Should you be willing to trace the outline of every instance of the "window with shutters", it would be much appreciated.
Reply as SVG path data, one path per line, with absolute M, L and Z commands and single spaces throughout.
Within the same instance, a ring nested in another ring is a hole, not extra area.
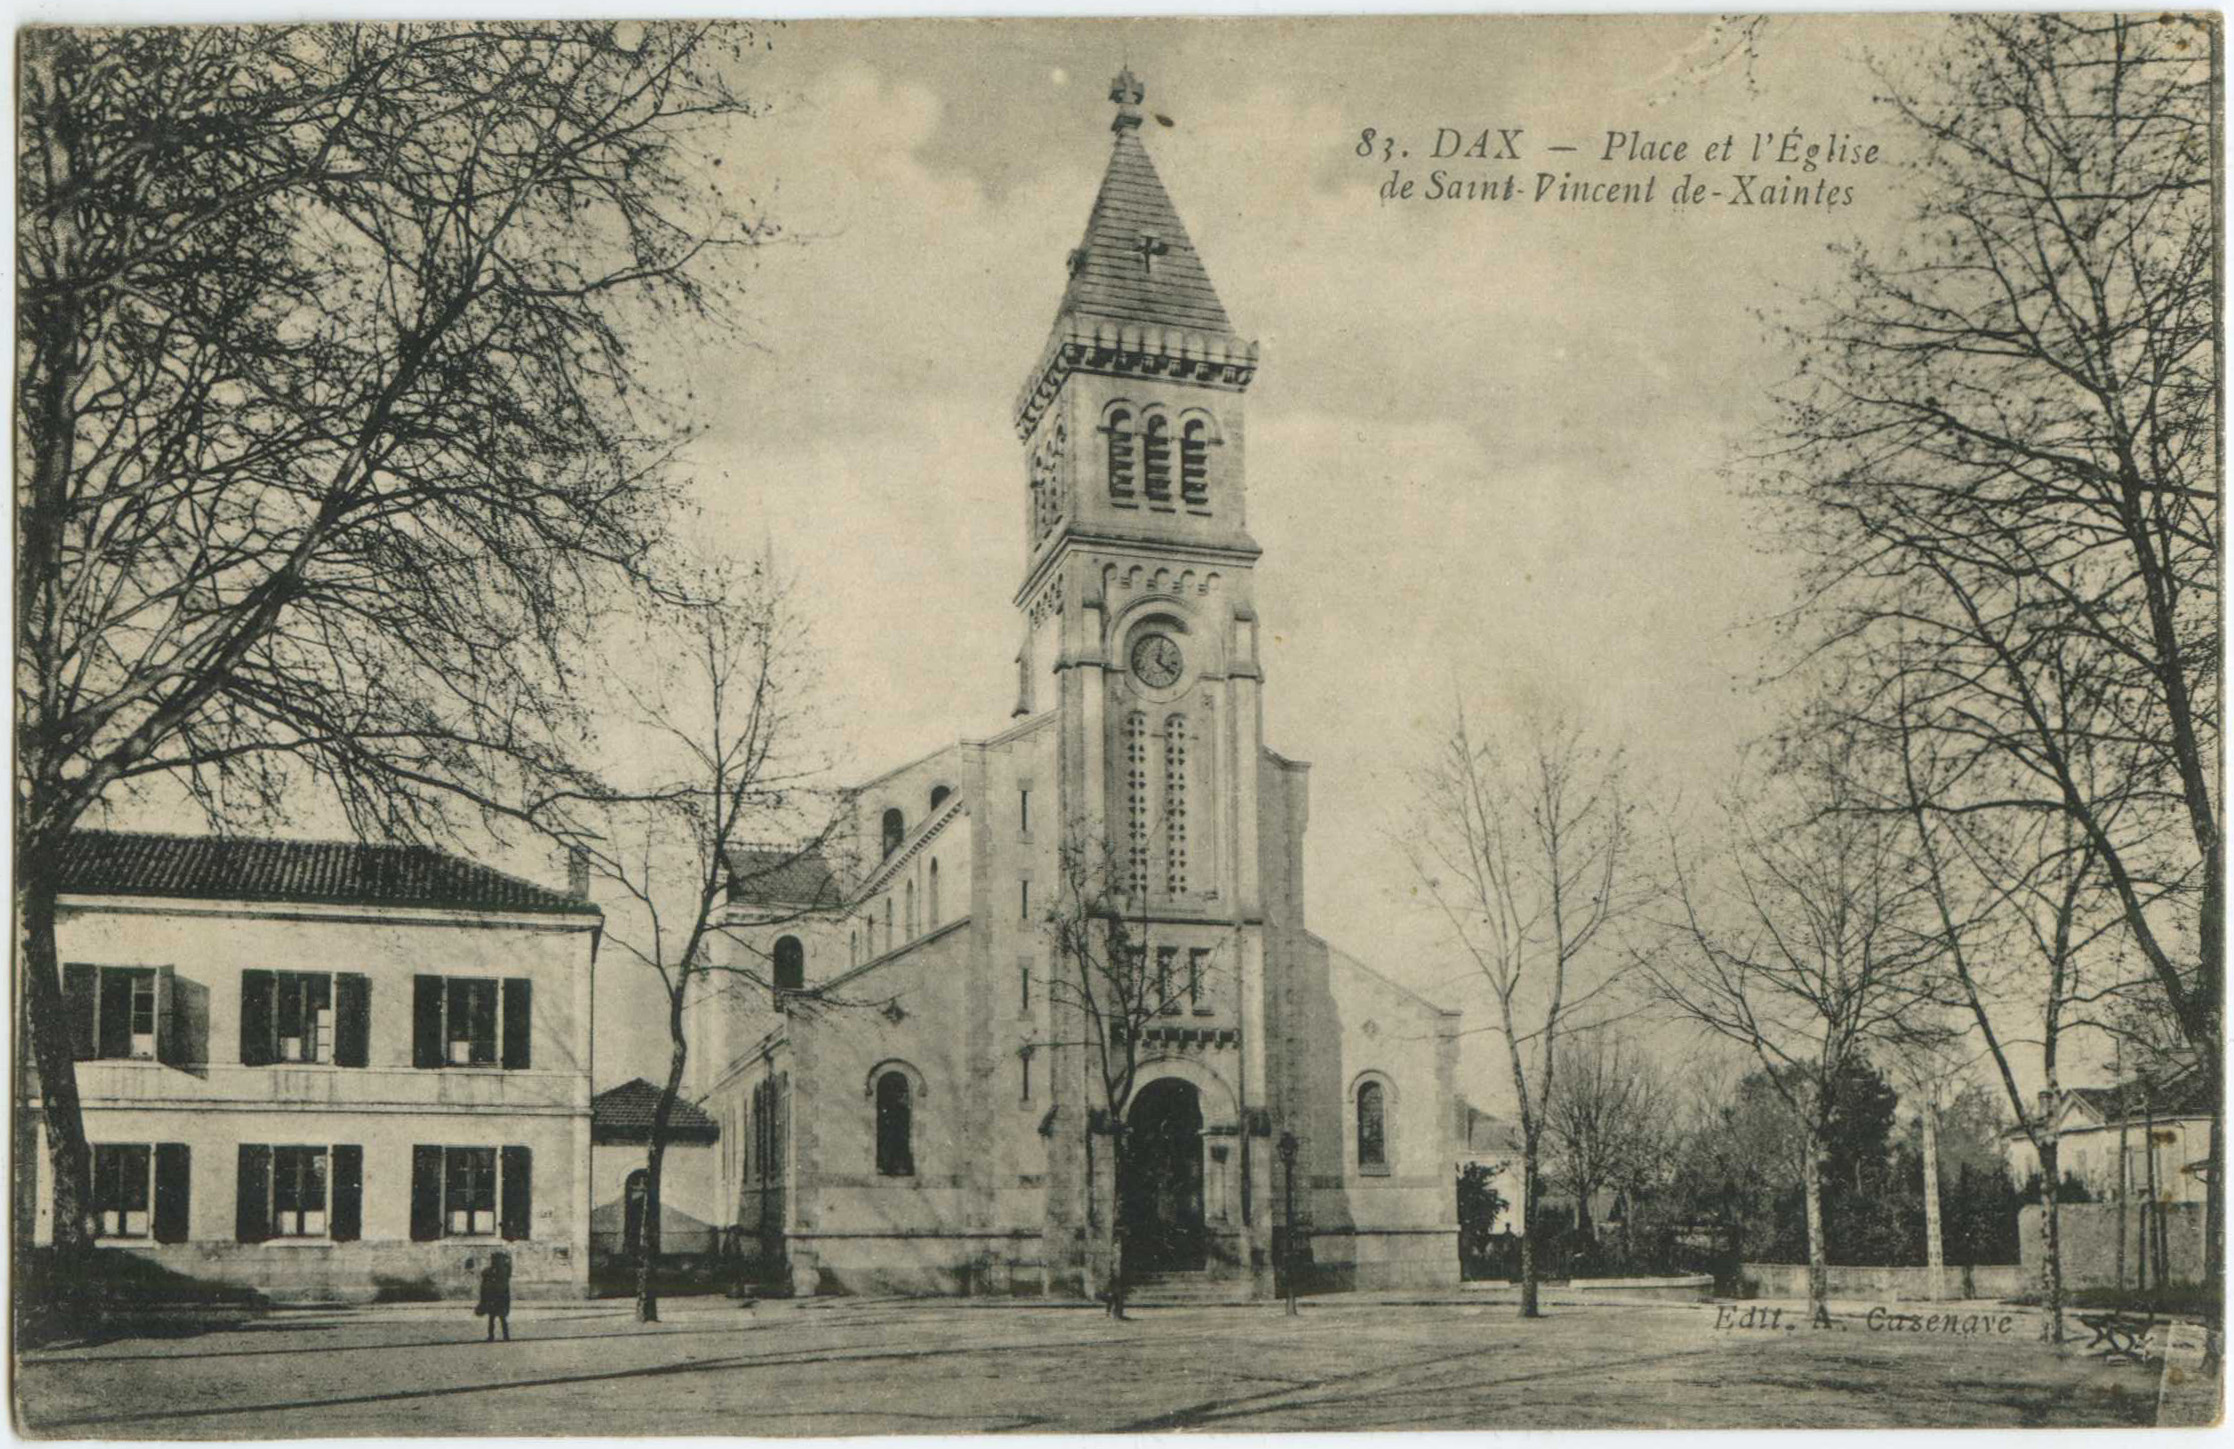
M 269 1229 L 273 1237 L 325 1237 L 328 1231 L 328 1149 L 324 1147 L 280 1146 L 272 1151 L 272 1209 Z
M 173 976 L 169 967 L 115 967 L 72 963 L 63 968 L 74 1033 L 74 1054 L 78 1059 L 169 1060 L 168 1034 Z
M 1204 983 L 1210 948 L 1191 948 L 1188 952 L 1187 992 L 1192 1012 L 1197 1015 L 1210 1015 L 1213 1009 L 1205 990 Z
M 1156 974 L 1154 979 L 1155 999 L 1152 1005 L 1161 1015 L 1179 1015 L 1181 1006 L 1177 976 L 1178 947 L 1158 947 L 1156 954 Z
M 420 976 L 414 978 L 414 1065 L 423 1068 L 458 1067 L 498 1067 L 523 1070 L 532 1066 L 532 982 L 527 978 L 503 978 Z
M 444 1153 L 443 1188 L 443 1223 L 446 1236 L 470 1236 L 493 1235 L 497 1230 L 498 1155 L 495 1148 L 445 1148 Z
M 146 1144 L 109 1145 L 99 1144 L 93 1147 L 93 1187 L 96 1236 L 103 1238 L 145 1239 L 153 1236 L 153 1152 Z

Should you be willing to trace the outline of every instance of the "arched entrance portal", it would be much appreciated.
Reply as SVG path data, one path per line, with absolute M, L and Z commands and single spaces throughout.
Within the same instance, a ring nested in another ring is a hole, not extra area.
M 1204 1207 L 1201 1138 L 1203 1119 L 1199 1094 L 1192 1084 L 1173 1078 L 1161 1078 L 1140 1089 L 1130 1109 L 1126 1171 L 1120 1187 L 1120 1212 L 1130 1269 L 1147 1272 L 1201 1270 L 1205 1265 Z

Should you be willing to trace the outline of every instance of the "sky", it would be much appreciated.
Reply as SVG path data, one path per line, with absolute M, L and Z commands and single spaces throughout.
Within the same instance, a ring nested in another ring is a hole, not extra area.
M 1407 780 L 1460 703 L 1489 721 L 1558 709 L 1622 748 L 1654 801 L 1709 799 L 1774 716 L 1772 619 L 1791 599 L 1791 566 L 1768 546 L 1742 467 L 1797 359 L 1776 330 L 1837 274 L 1836 246 L 1897 244 L 1908 209 L 1905 140 L 1878 103 L 1872 65 L 1924 61 L 1945 23 L 1932 17 L 1773 17 L 1744 44 L 1723 20 L 1694 17 L 806 21 L 770 28 L 732 76 L 758 112 L 705 137 L 708 185 L 776 225 L 774 240 L 730 261 L 741 299 L 729 324 L 651 338 L 652 380 L 697 430 L 679 461 L 706 541 L 741 556 L 773 555 L 798 578 L 829 677 L 830 749 L 857 779 L 1009 722 L 1027 476 L 1010 409 L 1045 339 L 1109 152 L 1109 78 L 1127 65 L 1146 86 L 1146 144 L 1236 327 L 1262 348 L 1248 402 L 1248 520 L 1258 543 L 1267 744 L 1313 766 L 1305 893 L 1311 927 L 1391 977 L 1468 1014 L 1461 1086 L 1475 1102 L 1508 1108 L 1490 997 L 1420 898 L 1394 839 L 1405 830 Z M 662 1070 L 659 993 L 610 951 L 599 972 L 599 1086 Z M 1537 172 L 1656 186 L 1650 205 L 1532 202 Z M 1852 188 L 1847 205 L 1732 205 L 1735 174 Z M 1879 153 L 1872 165 L 1729 164 L 1705 150 L 1799 143 Z M 1516 201 L 1426 200 L 1436 165 L 1460 179 L 1516 178 Z M 1465 146 L 1512 130 L 1520 161 L 1432 158 L 1440 135 Z M 1719 193 L 1696 206 L 1669 201 L 1687 175 Z M 1393 165 L 1415 184 L 1414 200 L 1382 199 Z M 1610 132 L 1655 159 L 1604 161 Z M 1664 1055 L 1696 1049 L 1669 1031 Z
M 802 578 L 833 674 L 846 753 L 861 778 L 956 739 L 995 733 L 1013 700 L 1014 592 L 1023 564 L 1024 461 L 1009 410 L 1045 338 L 1109 151 L 1109 78 L 1127 64 L 1145 84 L 1149 150 L 1238 329 L 1262 347 L 1249 407 L 1248 507 L 1265 635 L 1267 744 L 1312 764 L 1307 909 L 1312 927 L 1396 978 L 1469 1013 L 1465 1090 L 1492 1105 L 1504 1095 L 1488 995 L 1421 902 L 1390 834 L 1402 829 L 1407 778 L 1459 701 L 1490 718 L 1555 707 L 1621 745 L 1657 794 L 1711 793 L 1770 715 L 1757 680 L 1791 582 L 1728 468 L 1764 425 L 1766 395 L 1794 366 L 1764 318 L 1833 276 L 1832 244 L 1897 235 L 1903 177 L 1892 156 L 1854 173 L 1855 204 L 1840 208 L 1622 207 L 1379 199 L 1389 165 L 1357 155 L 1366 127 L 1414 154 L 1400 162 L 1424 190 L 1439 130 L 1520 129 L 1521 163 L 1442 162 L 1471 177 L 1554 169 L 1669 188 L 1685 174 L 1788 170 L 1704 164 L 1707 143 L 1762 131 L 1893 147 L 1865 63 L 1868 48 L 1914 54 L 1937 21 L 1778 19 L 1743 53 L 1713 18 L 798 23 L 778 30 L 736 78 L 766 109 L 723 139 L 721 172 L 784 231 L 753 258 L 743 336 L 707 336 L 676 348 L 705 431 L 687 454 L 709 535 L 775 554 Z M 1688 146 L 1683 163 L 1604 165 L 1607 131 Z

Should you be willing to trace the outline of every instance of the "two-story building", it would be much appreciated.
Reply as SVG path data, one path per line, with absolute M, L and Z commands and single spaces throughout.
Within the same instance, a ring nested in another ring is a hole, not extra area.
M 603 922 L 579 877 L 564 894 L 426 847 L 84 831 L 71 838 L 63 865 L 56 940 L 76 1036 L 77 1078 L 93 1166 L 97 1242 L 196 1280 L 244 1286 L 276 1300 L 468 1297 L 490 1250 L 510 1252 L 518 1294 L 586 1293 L 588 1281 L 593 971 Z M 52 1240 L 52 1194 L 44 1138 L 37 1145 L 37 1239 Z

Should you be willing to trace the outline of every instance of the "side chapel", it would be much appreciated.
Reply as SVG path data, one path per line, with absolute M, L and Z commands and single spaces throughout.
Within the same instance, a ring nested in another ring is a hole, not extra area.
M 1456 1284 L 1457 1013 L 1440 1009 L 1310 932 L 1304 919 L 1303 854 L 1309 767 L 1264 745 L 1256 543 L 1247 530 L 1244 403 L 1259 352 L 1232 324 L 1142 142 L 1141 83 L 1127 70 L 1112 85 L 1114 146 L 1048 340 L 1013 409 L 1025 457 L 1017 696 L 1008 729 L 940 750 L 858 786 L 844 851 L 742 850 L 730 903 L 736 951 L 774 974 L 775 991 L 709 999 L 693 1092 L 720 1127 L 719 1214 L 741 1249 L 802 1292 L 1085 1293 L 1101 1287 L 1107 1214 L 1118 1214 L 1135 1272 L 1239 1294 L 1271 1294 L 1289 1183 L 1277 1146 L 1292 1133 L 1296 1243 L 1305 1287 L 1423 1287 Z M 1106 846 L 1144 949 L 1185 988 L 1146 1032 L 1128 1115 L 1128 1182 L 1111 1183 L 1106 1146 L 1089 1140 L 1098 1087 L 1047 986 L 1057 962 L 1045 915 L 1060 887 L 1058 845 L 1073 825 Z M 817 991 L 883 1008 L 819 1006 Z

